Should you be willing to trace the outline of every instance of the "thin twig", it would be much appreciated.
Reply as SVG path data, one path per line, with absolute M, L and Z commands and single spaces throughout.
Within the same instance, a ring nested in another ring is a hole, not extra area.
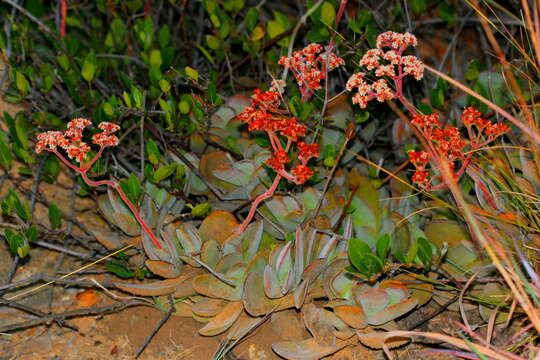
M 15 274 L 20 260 L 19 256 L 15 256 L 13 260 L 8 274 L 6 278 L 6 280 L 3 286 L 9 285 L 11 282 Z M 2 295 L 4 291 L 3 292 L 0 286 L 0 295 Z
M 175 310 L 174 301 L 171 295 L 168 296 L 170 308 L 169 309 L 165 314 L 157 325 L 145 340 L 141 346 L 140 346 L 135 355 L 135 358 L 138 358 L 149 344 L 153 338 L 164 324 L 168 321 L 172 314 Z
M 414 330 L 435 317 L 446 310 L 451 304 L 458 300 L 458 296 L 455 296 L 442 305 L 436 310 L 429 314 L 425 317 L 416 322 L 412 325 L 408 327 L 408 330 Z
M 219 86 L 226 80 L 227 80 L 231 73 L 235 72 L 238 69 L 249 61 L 253 56 L 249 55 L 245 57 L 231 68 L 231 71 L 227 71 L 219 80 L 216 85 Z M 285 38 L 293 33 L 293 29 L 291 29 L 271 39 L 264 43 L 260 51 L 261 54 L 265 49 L 271 46 L 277 42 Z
M 130 301 L 132 302 L 119 303 L 109 306 L 80 309 L 68 311 L 56 314 L 52 314 L 41 318 L 7 325 L 0 327 L 0 333 L 5 332 L 23 329 L 49 323 L 53 321 L 61 321 L 70 318 L 93 315 L 103 315 L 115 312 L 118 312 L 126 308 L 136 306 L 142 306 L 140 305 L 148 306 L 148 304 L 137 301 Z
M 42 318 L 46 318 L 51 319 L 51 314 L 44 313 L 41 311 L 28 306 L 23 304 L 1 298 L 0 299 L 0 304 L 18 309 L 18 310 L 23 311 Z M 52 320 L 56 322 L 60 326 L 69 328 L 76 331 L 78 330 L 77 327 L 65 322 L 65 320 L 61 318 L 54 317 Z
M 124 251 L 132 247 L 134 245 L 128 245 L 103 257 L 102 258 L 91 263 L 85 265 L 67 274 L 60 277 L 60 279 L 64 279 L 68 277 L 93 266 L 96 264 L 116 255 L 119 253 Z M 22 292 L 7 299 L 12 300 L 35 292 L 56 282 L 56 280 L 51 280 L 46 283 Z
M 42 157 L 38 167 L 36 170 L 34 177 L 31 191 L 30 202 L 30 211 L 33 215 L 35 209 L 36 199 L 37 194 L 41 180 L 41 176 L 43 171 L 44 166 L 49 155 L 48 153 L 46 156 Z
M 198 168 L 197 168 L 182 154 L 174 147 L 168 147 L 170 151 L 182 161 L 194 174 L 202 180 L 205 184 L 220 201 L 224 199 L 223 195 L 220 190 L 206 180 L 201 174 Z M 158 129 L 154 125 L 147 121 L 144 125 L 145 129 L 149 130 L 154 138 L 160 139 L 160 133 Z
M 468 320 L 463 304 L 463 300 L 465 293 L 470 286 L 471 285 L 478 274 L 476 271 L 466 283 L 463 288 L 460 292 L 459 299 L 459 307 L 461 316 L 464 323 L 466 327 L 472 331 L 471 327 Z
M 52 36 L 56 38 L 59 37 L 53 31 L 40 20 L 33 15 L 31 13 L 15 2 L 11 0 L 1 0 L 4 2 L 8 4 L 26 16 L 32 21 L 34 22 L 44 30 Z
M 66 253 L 60 253 L 60 256 L 57 257 L 56 263 L 52 272 L 52 276 L 57 276 L 60 268 L 66 257 Z M 55 288 L 51 287 L 47 290 L 49 290 L 48 309 L 49 313 L 52 313 L 53 309 L 54 292 Z
M 82 287 L 93 287 L 97 285 L 94 282 L 81 280 L 74 280 L 68 279 L 61 277 L 55 277 L 41 273 L 39 273 L 25 279 L 10 283 L 5 284 L 0 286 L 0 291 L 5 291 L 29 285 L 35 283 L 43 281 L 50 282 L 57 284 L 73 286 Z M 103 286 L 111 288 L 116 287 L 111 283 L 104 283 Z M 86 274 L 81 271 L 80 274 Z
M 91 231 L 79 221 L 74 218 L 60 209 L 62 217 L 76 225 L 78 227 L 89 236 L 94 237 Z M 8 174 L 9 179 L 17 188 L 20 192 L 27 196 L 31 196 L 31 192 L 26 189 L 22 186 L 22 181 Z M 36 200 L 44 205 L 49 208 L 51 204 L 43 195 L 38 192 L 36 195 Z M 83 245 L 88 246 L 87 243 Z
M 86 260 L 90 260 L 95 259 L 95 257 L 89 254 L 85 254 L 77 251 L 66 248 L 53 244 L 44 241 L 38 240 L 39 241 L 34 241 L 33 244 L 52 250 L 56 251 L 76 257 L 82 259 Z
M 334 174 L 338 166 L 346 148 L 349 142 L 354 136 L 354 125 L 350 123 L 346 133 L 344 142 L 340 149 L 339 153 L 331 170 L 328 176 L 325 184 L 320 198 L 318 202 L 317 208 L 315 213 L 315 217 L 318 215 L 322 206 L 323 200 L 331 182 Z
M 348 198 L 347 202 L 343 208 L 340 216 L 334 227 L 334 232 L 337 232 L 342 223 L 347 215 L 348 211 L 348 210 L 357 190 L 358 190 L 359 186 L 355 186 L 351 191 Z
M 96 58 L 108 58 L 115 59 L 128 60 L 133 62 L 142 67 L 147 68 L 147 66 L 143 61 L 138 58 L 131 56 L 116 54 L 96 54 Z

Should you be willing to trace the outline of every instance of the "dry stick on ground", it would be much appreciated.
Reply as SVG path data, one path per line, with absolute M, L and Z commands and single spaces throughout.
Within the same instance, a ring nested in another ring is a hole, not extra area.
M 60 277 L 60 279 L 64 279 L 87 269 L 118 254 L 119 253 L 127 250 L 128 249 L 133 247 L 133 245 L 127 245 L 105 256 L 100 259 L 85 265 L 67 274 Z M 52 280 L 45 283 L 30 289 L 24 291 L 7 299 L 12 300 L 35 292 L 50 285 L 55 283 L 55 280 Z
M 135 355 L 135 358 L 138 358 L 146 348 L 162 326 L 166 323 L 171 316 L 174 311 L 175 311 L 174 300 L 170 294 L 168 296 L 170 308 L 169 309 L 165 314 L 157 325 L 145 340 L 141 346 L 140 346 Z
M 57 276 L 59 272 L 60 268 L 62 264 L 66 258 L 66 254 L 61 252 L 57 259 L 53 269 L 52 270 L 52 276 Z M 53 310 L 53 304 L 55 292 L 55 287 L 50 287 L 47 289 L 48 293 L 48 311 L 50 314 Z
M 437 309 L 422 319 L 420 320 L 408 327 L 408 330 L 414 330 L 435 317 L 446 310 L 451 304 L 458 300 L 459 296 L 455 296 L 442 305 Z
M 81 280 L 74 280 L 68 279 L 61 277 L 55 277 L 41 273 L 40 273 L 25 279 L 10 283 L 2 285 L 0 285 L 0 291 L 6 291 L 25 286 L 35 283 L 40 282 L 52 282 L 56 284 L 60 284 L 64 285 L 82 287 L 98 287 L 94 282 Z M 99 283 L 104 287 L 108 288 L 112 288 L 115 286 L 111 283 L 104 282 L 106 283 Z M 81 271 L 79 274 L 83 274 Z M 70 273 L 69 271 L 66 275 Z
M 99 258 L 89 254 L 82 253 L 71 249 L 70 249 L 53 244 L 49 243 L 45 241 L 38 240 L 38 241 L 31 242 L 36 245 L 40 246 L 44 248 L 62 253 L 75 257 L 85 260 L 96 260 Z
M 69 328 L 75 331 L 78 331 L 78 328 L 68 323 L 64 319 L 54 316 L 54 314 L 46 313 L 28 306 L 12 301 L 0 298 L 0 304 L 20 310 L 42 318 L 52 319 L 48 321 L 54 321 L 60 326 Z
M 148 303 L 140 301 L 125 301 L 127 302 L 122 302 L 112 305 L 101 307 L 96 307 L 72 310 L 60 313 L 47 315 L 47 316 L 32 320 L 21 322 L 0 327 L 0 333 L 11 331 L 13 331 L 49 323 L 53 321 L 63 321 L 66 319 L 70 318 L 94 315 L 104 315 L 119 312 L 129 307 L 140 306 L 149 306 Z
M 41 183 L 41 177 L 45 163 L 49 156 L 49 154 L 45 155 L 47 156 L 42 157 L 42 158 L 39 163 L 39 165 L 35 173 L 32 186 L 30 200 L 30 213 L 33 214 L 35 209 L 37 192 L 38 192 L 40 181 Z
M 15 256 L 15 257 L 12 262 L 10 269 L 6 278 L 6 280 L 3 286 L 8 286 L 11 282 L 14 276 L 20 260 L 19 256 Z M 0 288 L 0 296 L 2 295 L 4 291 Z

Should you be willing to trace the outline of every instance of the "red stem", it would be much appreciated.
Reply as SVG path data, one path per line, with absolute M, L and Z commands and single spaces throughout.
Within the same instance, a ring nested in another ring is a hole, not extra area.
M 348 0 L 341 0 L 340 6 L 336 16 L 335 22 L 336 24 L 336 28 L 339 23 L 343 14 Z
M 162 246 L 151 230 L 139 214 L 138 210 L 129 199 L 117 182 L 110 180 L 94 181 L 88 178 L 87 172 L 95 161 L 100 157 L 104 148 L 102 146 L 96 156 L 91 160 L 89 164 L 82 168 L 74 166 L 61 154 L 55 149 L 51 150 L 61 161 L 73 170 L 81 175 L 86 184 L 92 187 L 95 187 L 103 185 L 109 186 L 116 190 L 120 197 L 131 211 L 143 230 L 151 239 L 155 246 L 162 250 Z
M 105 147 L 101 146 L 98 152 L 94 157 L 85 167 L 81 168 L 81 171 L 87 172 L 92 166 L 101 156 L 104 149 L 104 148 Z
M 145 1 L 144 12 L 144 16 L 147 17 L 149 16 L 152 8 L 152 0 L 147 0 Z
M 418 113 L 415 108 L 411 105 L 403 95 L 403 74 L 402 63 L 398 64 L 398 74 L 397 76 L 393 78 L 396 88 L 396 96 L 398 99 L 410 113 L 414 115 L 414 116 L 418 114 Z M 401 55 L 404 49 L 400 49 L 398 53 L 401 57 Z
M 60 36 L 63 37 L 66 35 L 66 28 L 67 8 L 67 0 L 61 0 L 61 15 L 60 32 Z

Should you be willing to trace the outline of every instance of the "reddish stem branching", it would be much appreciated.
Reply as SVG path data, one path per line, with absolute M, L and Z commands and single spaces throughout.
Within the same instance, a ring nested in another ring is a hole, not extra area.
M 97 126 L 103 131 L 93 135 L 92 140 L 93 144 L 98 145 L 99 149 L 95 156 L 85 164 L 83 162 L 90 150 L 90 146 L 83 141 L 83 130 L 92 123 L 88 119 L 78 118 L 68 122 L 67 130 L 63 133 L 58 131 L 50 131 L 37 135 L 36 152 L 48 151 L 54 154 L 67 166 L 80 175 L 83 180 L 88 186 L 95 187 L 104 185 L 113 188 L 128 207 L 143 230 L 150 238 L 153 243 L 157 248 L 162 249 L 162 245 L 150 228 L 142 218 L 139 213 L 139 211 L 127 196 L 118 182 L 111 180 L 94 181 L 89 178 L 87 173 L 95 163 L 102 155 L 106 147 L 118 146 L 119 139 L 113 134 L 121 128 L 117 125 L 112 123 L 102 122 Z M 59 147 L 64 149 L 70 159 L 73 159 L 81 165 L 75 165 L 62 154 L 58 150 Z

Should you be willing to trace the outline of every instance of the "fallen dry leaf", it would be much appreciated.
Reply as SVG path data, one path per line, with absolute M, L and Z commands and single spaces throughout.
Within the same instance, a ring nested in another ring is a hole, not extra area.
M 83 307 L 90 307 L 96 304 L 98 300 L 98 296 L 95 293 L 93 289 L 87 289 L 81 292 L 80 292 L 75 295 L 77 303 L 78 306 Z

